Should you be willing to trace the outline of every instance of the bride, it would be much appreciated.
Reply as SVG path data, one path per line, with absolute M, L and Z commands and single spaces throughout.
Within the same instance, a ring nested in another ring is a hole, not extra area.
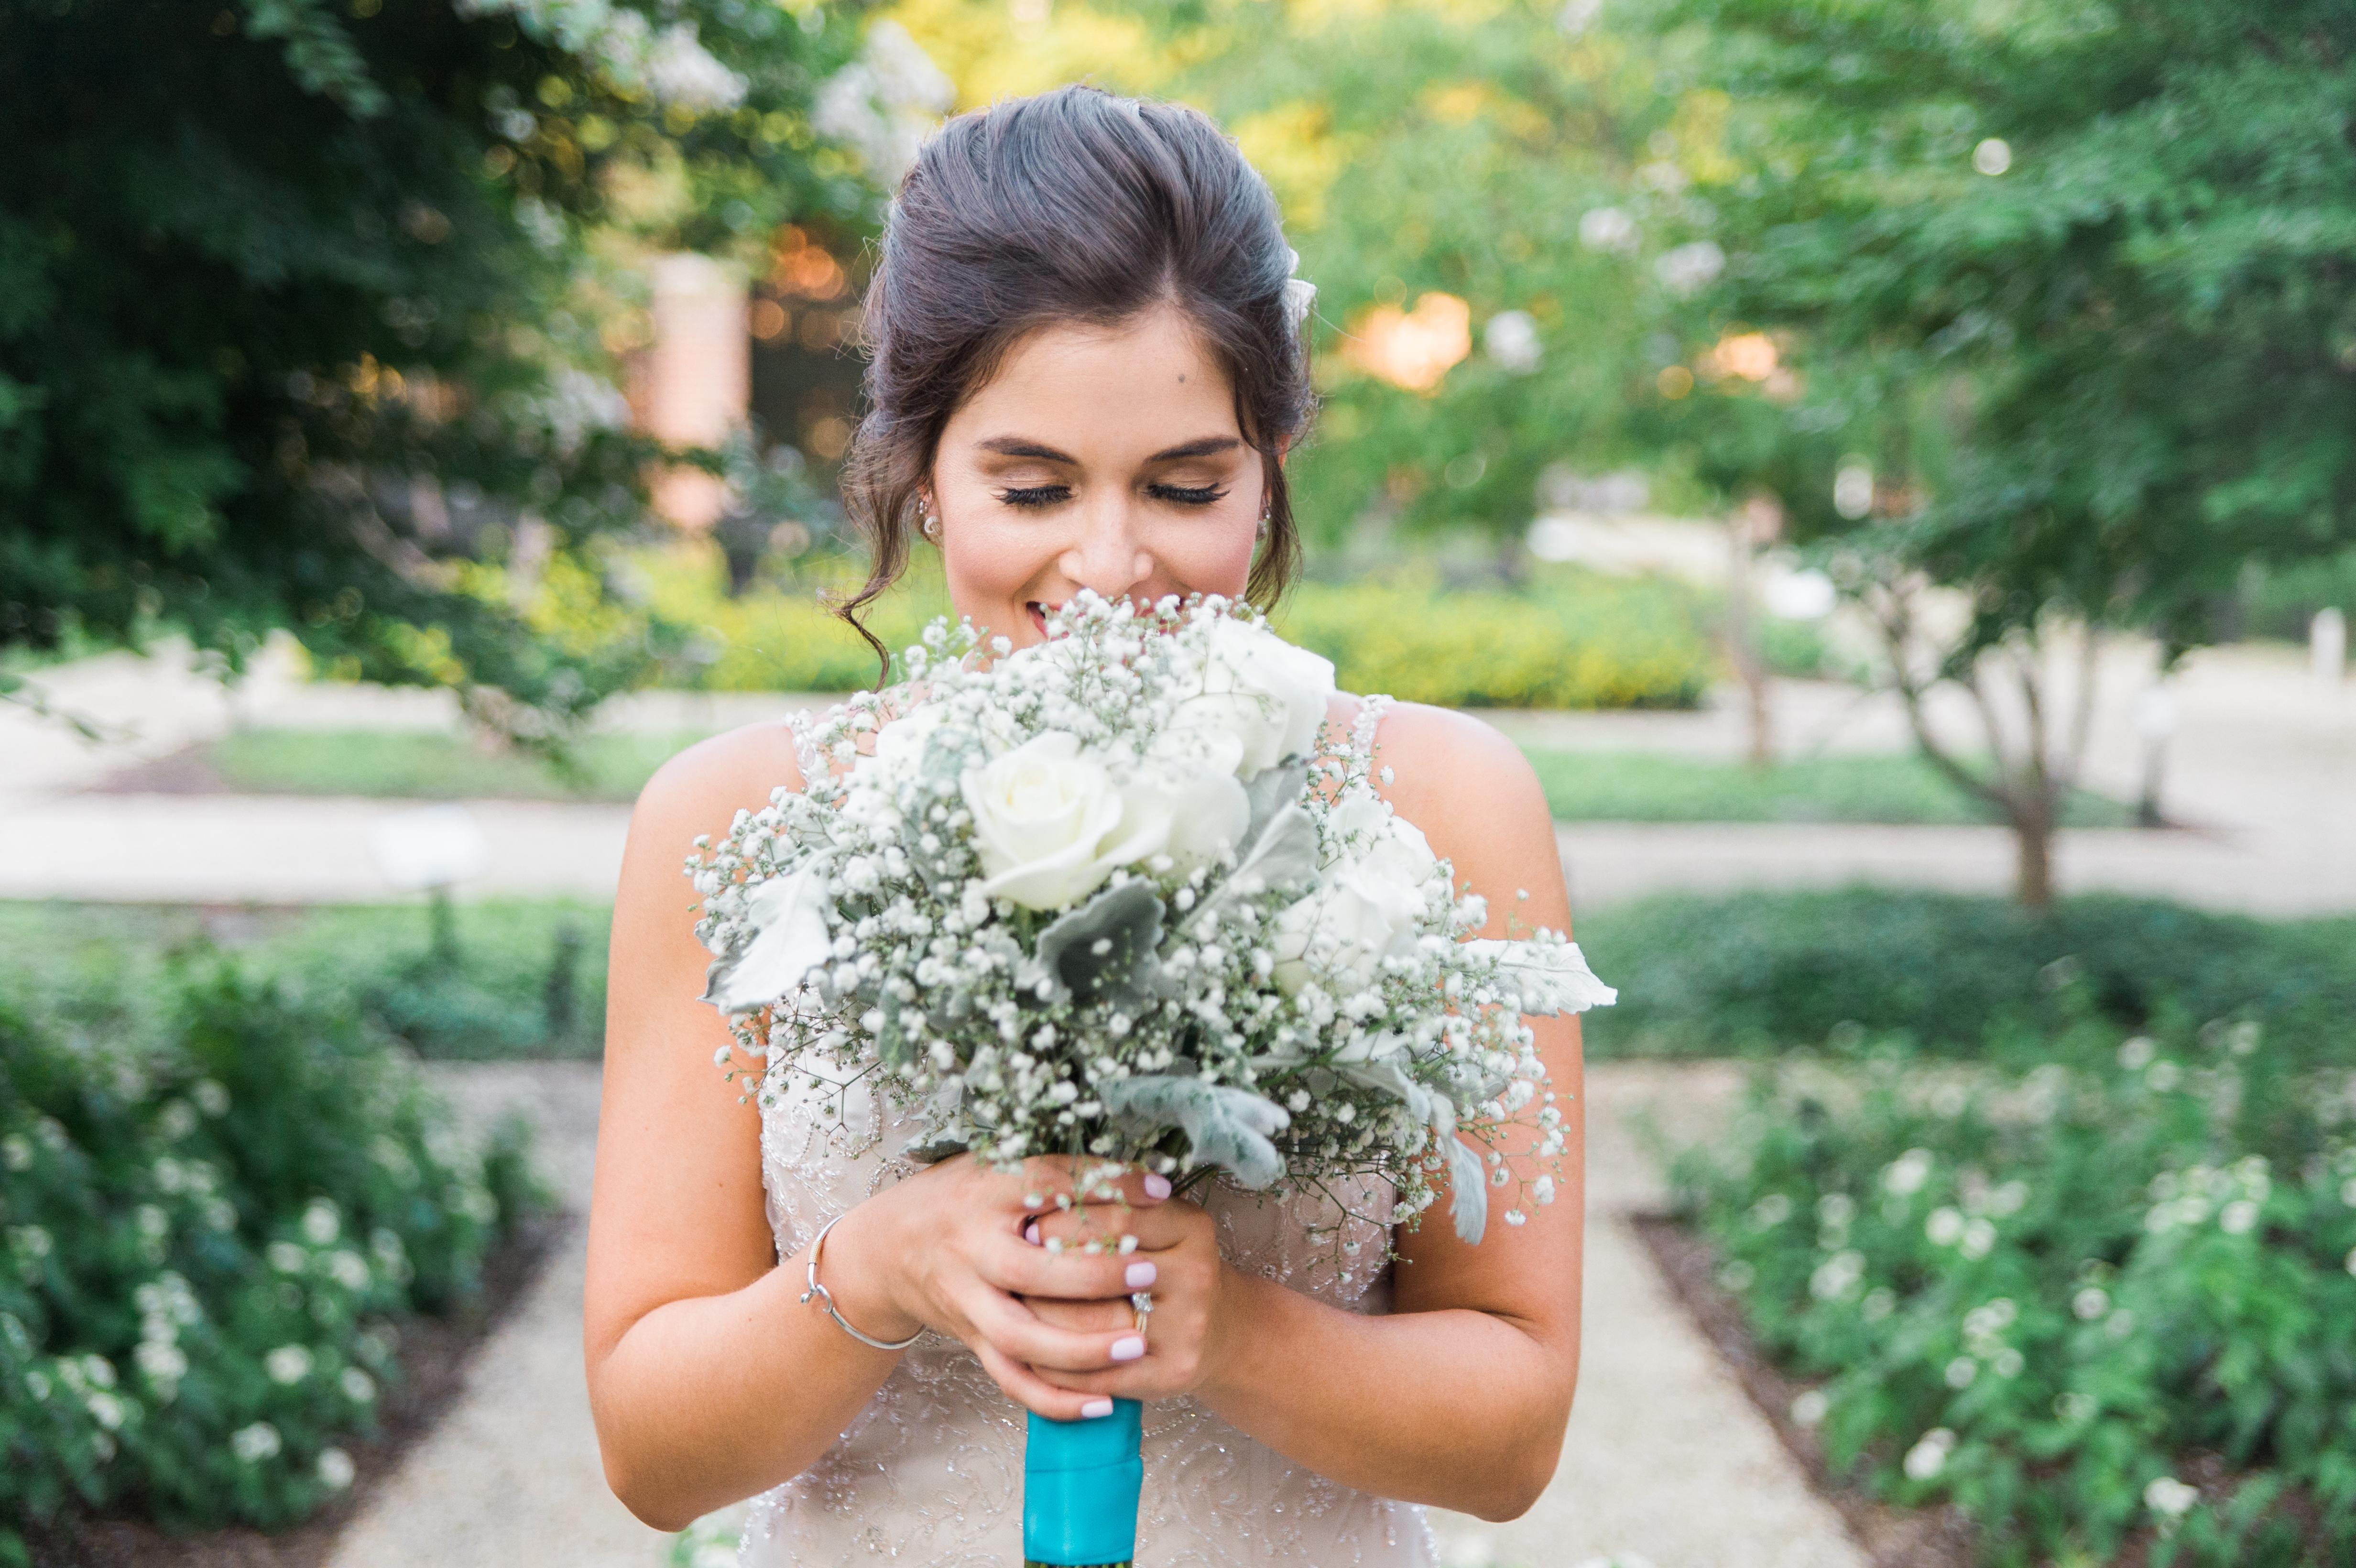
M 863 1563 L 1018 1565 L 1024 1409 L 1066 1421 L 1105 1414 L 1115 1394 L 1146 1401 L 1140 1564 L 1429 1564 L 1433 1552 L 1419 1503 L 1506 1520 L 1527 1510 L 1555 1471 L 1577 1374 L 1580 1294 L 1579 1049 L 1574 1019 L 1529 1019 L 1569 1114 L 1562 1200 L 1469 1246 L 1444 1221 L 1385 1232 L 1387 1193 L 1256 1195 L 1217 1184 L 1181 1198 L 1157 1175 L 1130 1179 L 1125 1211 L 1087 1204 L 1026 1227 L 1025 1194 L 1055 1175 L 1001 1176 L 962 1157 L 918 1167 L 894 1107 L 851 1095 L 837 1117 L 788 1093 L 762 1111 L 712 1065 L 730 1036 L 701 993 L 709 956 L 693 938 L 681 866 L 692 841 L 802 780 L 793 730 L 773 722 L 715 737 L 669 763 L 637 805 L 617 901 L 585 1320 L 589 1382 L 608 1481 L 637 1517 L 669 1531 L 755 1493 L 744 1568 Z M 1110 598 L 1216 593 L 1273 603 L 1299 554 L 1281 464 L 1314 406 L 1290 256 L 1268 187 L 1209 120 L 1189 109 L 1070 88 L 955 118 L 926 146 L 898 193 L 866 305 L 872 403 L 846 473 L 846 497 L 874 547 L 864 603 L 903 570 L 916 534 L 939 552 L 955 610 L 1021 645 L 1044 637 L 1044 613 L 1085 587 Z M 1569 925 L 1555 836 L 1532 770 L 1494 729 L 1448 711 L 1339 697 L 1327 729 L 1338 746 L 1378 747 L 1383 793 L 1497 913 L 1487 934 Z M 1044 1246 L 1118 1227 L 1140 1243 L 1127 1257 Z M 831 1221 L 818 1271 L 839 1317 L 804 1293 L 814 1234 Z M 1127 1293 L 1148 1288 L 1155 1310 L 1134 1316 Z

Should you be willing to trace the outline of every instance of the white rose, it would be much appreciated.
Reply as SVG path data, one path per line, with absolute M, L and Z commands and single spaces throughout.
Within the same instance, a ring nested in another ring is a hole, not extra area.
M 1235 752 L 1237 773 L 1247 779 L 1290 756 L 1312 752 L 1335 688 L 1333 668 L 1329 660 L 1287 643 L 1261 626 L 1222 618 L 1210 624 L 1200 692 L 1180 702 L 1173 718 L 1173 741 L 1198 747 L 1205 757 Z M 1232 736 L 1232 745 L 1207 740 L 1208 735 Z
M 1162 851 L 1169 839 L 1173 818 L 1167 805 L 1148 792 L 1127 800 L 1098 759 L 1083 754 L 1078 738 L 1063 731 L 1040 734 L 961 777 L 962 796 L 973 817 L 976 847 L 987 877 L 980 891 L 1037 910 L 1053 910 L 1076 902 L 1100 885 L 1113 869 Z
M 1324 978 L 1344 992 L 1362 988 L 1378 979 L 1383 958 L 1410 953 L 1425 914 L 1438 863 L 1420 830 L 1395 815 L 1380 798 L 1365 795 L 1337 805 L 1330 822 L 1338 832 L 1357 837 L 1339 859 L 1322 873 L 1318 889 L 1280 913 L 1275 924 L 1276 980 L 1290 993 L 1312 978 Z
M 1163 849 L 1183 871 L 1203 863 L 1215 862 L 1237 848 L 1249 827 L 1250 803 L 1230 763 L 1217 759 L 1207 764 L 1200 761 L 1152 760 L 1139 763 L 1133 778 L 1121 787 L 1125 802 L 1141 821 L 1148 812 L 1165 813 L 1170 822 Z

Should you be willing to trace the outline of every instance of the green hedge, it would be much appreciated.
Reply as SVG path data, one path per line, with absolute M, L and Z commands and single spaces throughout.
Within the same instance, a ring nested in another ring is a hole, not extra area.
M 1939 1061 L 1884 1041 L 1835 1070 L 1794 1063 L 1764 1073 L 1733 1129 L 1677 1168 L 1681 1200 L 1719 1257 L 1719 1277 L 1777 1364 L 1817 1386 L 1797 1396 L 1791 1418 L 1820 1432 L 1830 1466 L 1901 1505 L 1953 1501 L 1976 1525 L 1984 1563 L 2147 1563 L 2261 1568 L 2356 1561 L 2356 1156 L 2346 1066 L 2304 1067 L 2256 1026 L 2132 1036 L 2100 1019 L 2083 991 L 2063 987 L 2076 1019 L 1988 1055 L 2050 1059 L 2019 1073 Z
M 1446 705 L 1581 709 L 1693 707 L 1717 675 L 1719 660 L 1706 627 L 1707 607 L 1690 592 L 1670 582 L 1548 569 L 1520 592 L 1439 589 L 1407 578 L 1301 583 L 1279 608 L 1275 620 L 1286 635 L 1333 660 L 1343 688 Z M 856 579 L 845 566 L 812 569 L 793 586 L 761 581 L 736 599 L 726 598 L 717 554 L 683 548 L 635 560 L 650 611 L 692 632 L 691 667 L 680 677 L 711 690 L 839 691 L 873 684 L 878 671 L 873 653 L 819 603 L 820 592 L 841 592 Z M 937 571 L 917 570 L 870 610 L 867 624 L 896 654 L 948 605 Z
M 2066 900 L 2043 917 L 1996 898 L 1855 888 L 1819 891 L 1662 896 L 1600 911 L 1580 923 L 1578 936 L 1599 974 L 1622 990 L 1619 1005 L 1586 1016 L 1586 1040 L 1596 1057 L 1758 1052 L 1902 1030 L 1930 1051 L 1970 1055 L 2029 1036 L 1989 1032 L 1992 1023 L 2048 1019 L 2057 964 L 2076 971 L 2104 1016 L 2130 1028 L 2165 1019 L 2259 1019 L 2278 1048 L 2312 1059 L 2349 1051 L 2356 1034 L 2356 919 L 2273 923 L 2142 899 L 2105 896 Z
M 310 1002 L 224 958 L 177 965 L 153 1014 L 87 988 L 59 1007 L 0 1004 L 0 1562 L 30 1561 L 20 1530 L 74 1511 L 136 1513 L 173 1527 L 285 1526 L 349 1484 L 352 1463 L 337 1444 L 373 1428 L 380 1389 L 399 1373 L 392 1327 L 409 1313 L 446 1311 L 472 1296 L 486 1251 L 534 1198 L 519 1129 L 507 1128 L 480 1154 L 467 1148 L 409 1069 L 347 1009 Z
M 1550 571 L 1522 592 L 1440 589 L 1406 581 L 1303 582 L 1280 608 L 1275 620 L 1288 637 L 1333 659 L 1343 688 L 1440 705 L 1550 709 L 1688 708 L 1697 705 L 1718 671 L 1718 659 L 1691 594 L 1666 581 Z

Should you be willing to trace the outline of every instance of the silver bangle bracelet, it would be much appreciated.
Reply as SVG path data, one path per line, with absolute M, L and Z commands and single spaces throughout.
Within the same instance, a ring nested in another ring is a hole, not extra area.
M 823 1224 L 813 1237 L 809 1250 L 806 1275 L 807 1288 L 799 1297 L 799 1302 L 807 1306 L 816 1297 L 825 1312 L 847 1333 L 865 1345 L 885 1351 L 900 1351 L 913 1346 L 925 1331 L 921 1328 L 905 1339 L 895 1342 L 878 1339 L 862 1332 L 850 1323 L 837 1308 L 830 1292 L 819 1280 L 817 1275 L 820 1249 L 827 1234 L 842 1216 L 839 1214 Z

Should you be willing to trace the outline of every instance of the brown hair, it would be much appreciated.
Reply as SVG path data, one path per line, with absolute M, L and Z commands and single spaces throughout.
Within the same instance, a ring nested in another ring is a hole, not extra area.
M 871 571 L 861 590 L 836 609 L 888 663 L 888 653 L 859 616 L 905 569 L 917 493 L 928 478 L 942 429 L 961 401 L 992 375 L 1017 339 L 1041 326 L 1069 320 L 1110 325 L 1164 301 L 1183 311 L 1231 382 L 1240 433 L 1261 454 L 1269 503 L 1267 533 L 1251 570 L 1246 594 L 1265 607 L 1283 594 L 1301 555 L 1279 453 L 1304 432 L 1314 409 L 1305 334 L 1288 322 L 1283 295 L 1293 263 L 1268 185 L 1208 117 L 1186 106 L 1119 97 L 1090 86 L 1070 86 L 951 118 L 926 144 L 894 196 L 865 304 L 868 404 L 841 475 L 847 512 L 871 548 Z

